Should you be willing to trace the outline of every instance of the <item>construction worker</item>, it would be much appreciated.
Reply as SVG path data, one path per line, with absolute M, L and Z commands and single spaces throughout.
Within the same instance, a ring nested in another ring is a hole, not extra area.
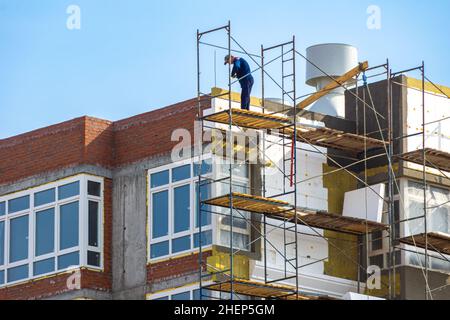
M 242 91 L 241 92 L 241 109 L 245 110 L 249 110 L 250 104 L 250 96 L 254 82 L 254 79 L 251 73 L 250 67 L 248 63 L 242 58 L 227 55 L 225 57 L 225 61 L 224 65 L 227 65 L 229 63 L 233 65 L 231 76 L 238 79 L 240 83 Z

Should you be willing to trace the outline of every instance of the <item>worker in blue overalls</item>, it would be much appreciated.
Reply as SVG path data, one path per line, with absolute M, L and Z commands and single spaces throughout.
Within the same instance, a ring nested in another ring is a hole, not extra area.
M 241 109 L 245 110 L 249 110 L 250 106 L 250 97 L 252 89 L 254 83 L 254 79 L 251 73 L 250 67 L 248 63 L 242 58 L 241 58 L 228 55 L 225 57 L 225 61 L 224 65 L 227 65 L 229 63 L 233 65 L 231 76 L 238 79 L 240 83 L 242 91 L 241 94 Z

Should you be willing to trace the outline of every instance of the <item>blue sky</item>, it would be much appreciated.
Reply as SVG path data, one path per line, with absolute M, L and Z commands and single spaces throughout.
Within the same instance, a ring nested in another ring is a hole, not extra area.
M 450 61 L 448 57 L 450 46 L 449 0 L 412 1 L 402 0 L 342 0 L 338 1 L 260 0 L 225 1 L 187 0 L 39 0 L 0 0 L 0 139 L 84 115 L 89 115 L 111 120 L 116 120 L 162 107 L 196 96 L 196 48 L 195 35 L 197 28 L 204 30 L 225 24 L 231 19 L 234 37 L 249 51 L 259 53 L 261 43 L 268 46 L 289 40 L 296 34 L 298 51 L 304 52 L 308 46 L 324 42 L 342 42 L 358 46 L 361 60 L 368 60 L 372 65 L 384 63 L 389 57 L 394 71 L 419 65 L 422 60 L 426 61 L 427 74 L 434 82 L 450 86 Z M 224 52 L 205 47 L 202 51 L 203 87 L 204 92 L 214 85 L 214 55 L 217 55 L 217 86 L 226 87 L 226 69 L 222 64 Z M 66 10 L 69 5 L 78 5 L 81 10 L 81 30 L 68 30 L 65 25 L 68 17 Z M 366 25 L 368 15 L 366 11 L 369 5 L 378 5 L 381 10 L 381 30 L 369 30 Z M 304 85 L 305 61 L 298 60 L 298 88 L 301 95 L 312 90 Z M 221 45 L 226 39 L 224 34 L 210 37 L 204 40 Z M 258 95 L 260 83 L 257 76 L 254 93 Z

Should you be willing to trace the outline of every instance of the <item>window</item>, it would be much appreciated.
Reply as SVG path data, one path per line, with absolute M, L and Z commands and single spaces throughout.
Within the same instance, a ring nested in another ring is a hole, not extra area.
M 219 208 L 215 210 L 219 210 L 223 215 L 220 219 L 221 223 L 220 226 L 220 244 L 227 247 L 230 247 L 230 240 L 231 222 L 233 226 L 233 247 L 245 250 L 250 251 L 249 242 L 250 244 L 250 225 L 248 221 L 251 217 L 250 213 L 239 210 L 232 210 L 232 218 L 230 214 L 230 209 L 226 208 Z M 244 164 L 240 165 L 234 165 L 232 169 L 233 171 L 233 182 L 232 191 L 235 192 L 247 194 L 248 193 L 249 177 L 249 173 L 247 165 Z M 228 165 L 221 165 L 221 177 L 228 177 L 230 169 Z M 220 193 L 222 195 L 229 194 L 229 185 L 222 183 Z
M 191 300 L 191 292 L 189 291 L 185 292 L 184 292 L 172 295 L 171 298 L 171 300 Z
M 100 197 L 101 195 L 101 183 L 93 181 L 88 181 L 88 195 L 93 196 Z
M 450 220 L 450 191 L 446 189 L 441 188 L 431 185 L 427 185 L 426 196 L 427 218 L 428 225 L 427 228 L 428 232 L 440 232 L 450 234 L 449 218 Z M 424 223 L 424 199 L 423 184 L 411 180 L 403 182 L 406 186 L 405 199 L 405 206 L 404 219 L 418 218 L 402 223 L 403 233 L 404 236 L 415 235 L 425 232 Z M 409 264 L 420 266 L 424 266 L 425 262 L 424 249 L 420 249 L 410 248 L 413 252 L 405 252 L 405 262 Z M 450 263 L 437 254 L 429 251 L 430 257 L 430 268 L 438 270 L 450 271 Z
M 36 212 L 36 221 L 35 244 L 35 252 L 36 256 L 40 256 L 54 252 L 55 224 L 55 208 L 51 208 L 44 211 Z
M 61 186 L 58 189 L 58 199 L 61 200 L 73 197 L 79 195 L 80 191 L 80 186 L 79 181 L 76 181 L 76 182 Z
M 153 301 L 162 300 L 208 300 L 212 298 L 219 298 L 219 294 L 205 289 L 202 290 L 202 297 L 200 297 L 200 292 L 199 285 L 198 284 L 194 285 L 191 285 L 174 289 L 169 291 L 170 292 L 165 291 L 161 293 L 157 293 L 146 296 L 148 300 L 155 300 Z M 209 284 L 209 282 L 206 282 L 205 285 Z
M 0 266 L 4 265 L 5 257 L 4 247 L 5 245 L 5 223 L 4 221 L 0 221 Z
M 427 205 L 428 232 L 437 232 L 450 233 L 449 223 L 450 213 L 450 191 L 448 190 L 428 185 L 426 194 L 427 198 L 426 207 Z M 405 235 L 413 235 L 425 232 L 424 231 L 424 219 L 422 218 L 424 214 L 424 204 L 423 185 L 420 183 L 412 181 L 408 181 L 407 184 L 406 201 L 405 206 L 407 209 L 405 213 L 405 218 L 419 218 L 406 223 Z
M 34 206 L 37 207 L 50 203 L 53 203 L 55 200 L 55 189 L 50 189 L 48 190 L 42 191 L 34 194 Z
M 162 191 L 157 193 L 153 194 L 152 199 L 152 204 L 153 230 L 152 235 L 153 233 L 153 240 L 168 235 L 168 226 L 169 220 L 168 211 L 169 213 L 168 205 L 169 191 Z
M 174 233 L 177 233 L 189 230 L 190 228 L 190 184 L 175 188 L 174 189 Z
M 200 230 L 198 218 L 198 176 L 194 175 L 200 171 L 204 177 L 211 174 L 211 166 L 204 162 L 201 166 L 187 161 L 156 169 L 149 172 L 149 227 L 150 233 L 149 242 L 149 260 L 185 253 L 194 250 L 199 247 L 200 241 L 205 246 L 212 244 L 211 213 L 202 211 L 202 238 L 198 234 Z M 209 185 L 201 188 L 202 199 L 207 199 L 211 193 Z
M 79 234 L 79 202 L 74 202 L 69 204 L 61 206 L 60 209 L 60 250 L 69 249 L 78 246 L 79 242 L 78 236 Z
M 0 286 L 13 284 L 67 269 L 67 268 L 83 266 L 95 268 L 102 268 L 103 247 L 102 213 L 103 203 L 102 195 L 103 179 L 86 175 L 81 175 L 6 196 L 0 198 Z
M 4 202 L 0 202 L 0 216 L 4 216 L 6 212 L 6 203 Z
M 383 231 L 376 231 L 371 235 L 372 243 L 372 251 L 375 251 L 383 249 Z
M 99 224 L 99 203 L 95 201 L 89 201 L 88 214 L 88 245 L 94 247 L 98 247 L 99 243 L 99 232 L 98 228 Z
M 14 199 L 8 201 L 8 212 L 9 214 L 26 210 L 28 209 L 30 205 L 29 202 L 30 201 L 29 196 L 26 196 Z
M 10 237 L 9 244 L 10 242 L 9 253 L 9 262 L 12 263 L 28 259 L 28 228 L 29 224 L 28 215 L 17 218 L 11 219 L 10 222 Z

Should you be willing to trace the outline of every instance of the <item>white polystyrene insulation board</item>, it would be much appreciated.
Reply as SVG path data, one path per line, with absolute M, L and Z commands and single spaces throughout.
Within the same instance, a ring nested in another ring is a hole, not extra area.
M 361 301 L 366 300 L 385 300 L 385 299 L 377 297 L 360 294 L 351 292 L 349 292 L 342 297 L 343 300 L 353 300 L 357 301 L 357 300 Z
M 450 152 L 450 119 L 446 118 L 450 117 L 450 99 L 443 96 L 431 93 L 425 94 L 425 123 L 428 123 L 444 119 L 447 119 L 439 122 L 433 123 L 426 126 L 426 142 L 425 147 L 441 150 L 446 152 Z M 423 115 L 422 100 L 422 91 L 414 89 L 407 89 L 407 99 L 408 109 L 407 116 L 407 135 L 411 135 L 422 132 Z M 422 135 L 416 135 L 405 139 L 405 152 L 415 151 L 423 148 Z M 408 163 L 407 167 L 417 170 L 422 170 L 422 166 L 412 163 Z M 440 174 L 437 170 L 430 168 L 426 168 L 429 173 Z
M 385 184 L 380 184 L 365 188 L 345 193 L 343 216 L 363 219 L 380 223 L 382 222 L 382 215 L 383 209 L 385 190 Z

